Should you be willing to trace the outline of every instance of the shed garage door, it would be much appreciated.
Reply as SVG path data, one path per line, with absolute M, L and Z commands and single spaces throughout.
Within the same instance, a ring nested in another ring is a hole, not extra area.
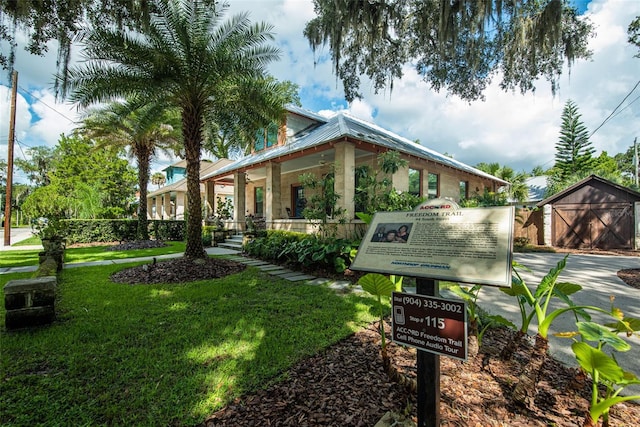
M 633 223 L 633 211 L 630 203 L 608 203 L 602 204 L 554 205 L 553 210 L 553 227 L 554 245 L 559 247 L 572 248 L 607 249 L 632 249 Z

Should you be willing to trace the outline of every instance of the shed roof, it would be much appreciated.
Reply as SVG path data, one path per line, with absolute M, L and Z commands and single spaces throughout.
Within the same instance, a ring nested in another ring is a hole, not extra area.
M 539 202 L 536 206 L 541 207 L 547 204 L 552 204 L 592 182 L 597 182 L 609 186 L 629 195 L 633 199 L 640 200 L 640 193 L 628 188 L 603 178 L 596 175 L 590 175 L 590 176 L 553 195 Z

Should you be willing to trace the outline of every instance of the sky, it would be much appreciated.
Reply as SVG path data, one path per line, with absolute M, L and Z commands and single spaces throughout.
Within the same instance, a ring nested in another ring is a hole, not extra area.
M 248 10 L 251 21 L 263 21 L 274 25 L 275 43 L 281 50 L 281 60 L 270 65 L 269 72 L 280 80 L 289 80 L 299 85 L 302 107 L 328 116 L 341 110 L 378 125 L 472 166 L 482 162 L 497 162 L 528 173 L 536 166 L 552 167 L 560 130 L 562 110 L 567 100 L 574 100 L 589 132 L 598 156 L 604 150 L 611 156 L 627 150 L 640 135 L 640 58 L 635 58 L 638 48 L 628 43 L 627 27 L 640 12 L 640 0 L 576 0 L 575 4 L 595 25 L 596 36 L 590 40 L 592 59 L 576 61 L 570 69 L 566 68 L 560 81 L 560 88 L 554 96 L 545 80 L 537 81 L 535 93 L 504 92 L 498 87 L 499 75 L 487 89 L 484 101 L 467 102 L 446 93 L 432 91 L 409 66 L 405 67 L 403 79 L 394 81 L 393 89 L 376 94 L 364 79 L 361 88 L 363 99 L 349 104 L 345 101 L 342 86 L 333 73 L 328 49 L 322 49 L 314 55 L 303 33 L 305 23 L 315 17 L 312 0 L 229 0 L 231 6 L 226 17 Z M 56 44 L 51 42 L 48 55 L 41 57 L 30 55 L 22 49 L 18 51 L 15 67 L 19 74 L 14 158 L 25 158 L 29 147 L 46 145 L 55 146 L 61 134 L 66 134 L 76 127 L 81 113 L 73 105 L 56 101 L 52 91 L 53 75 L 56 69 Z M 3 71 L 0 75 L 0 159 L 7 159 L 10 92 L 10 77 Z M 152 163 L 152 172 L 161 170 L 174 160 L 162 157 Z M 13 182 L 26 182 L 26 178 L 16 169 Z M 74 49 L 73 58 L 78 58 L 79 47 Z

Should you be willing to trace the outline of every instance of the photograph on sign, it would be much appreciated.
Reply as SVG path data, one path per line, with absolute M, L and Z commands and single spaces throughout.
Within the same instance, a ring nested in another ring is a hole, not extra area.
M 514 212 L 514 207 L 443 209 L 430 208 L 408 212 L 379 212 L 375 214 L 350 269 L 459 282 L 507 287 L 511 287 L 511 270 Z
M 394 292 L 392 296 L 392 341 L 422 350 L 463 360 L 467 360 L 467 315 L 465 303 L 461 301 L 453 301 L 441 298 L 423 295 Z
M 376 228 L 376 230 L 371 239 L 371 242 L 398 243 L 407 243 L 412 224 L 387 223 L 385 224 L 379 224 Z

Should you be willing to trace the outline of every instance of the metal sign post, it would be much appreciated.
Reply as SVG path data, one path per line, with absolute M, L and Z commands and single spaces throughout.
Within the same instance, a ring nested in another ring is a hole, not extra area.
M 440 425 L 440 356 L 433 353 L 419 350 L 417 353 L 417 427 L 436 427 Z M 432 279 L 416 278 L 416 293 L 431 296 L 438 297 L 439 293 L 438 282 Z

